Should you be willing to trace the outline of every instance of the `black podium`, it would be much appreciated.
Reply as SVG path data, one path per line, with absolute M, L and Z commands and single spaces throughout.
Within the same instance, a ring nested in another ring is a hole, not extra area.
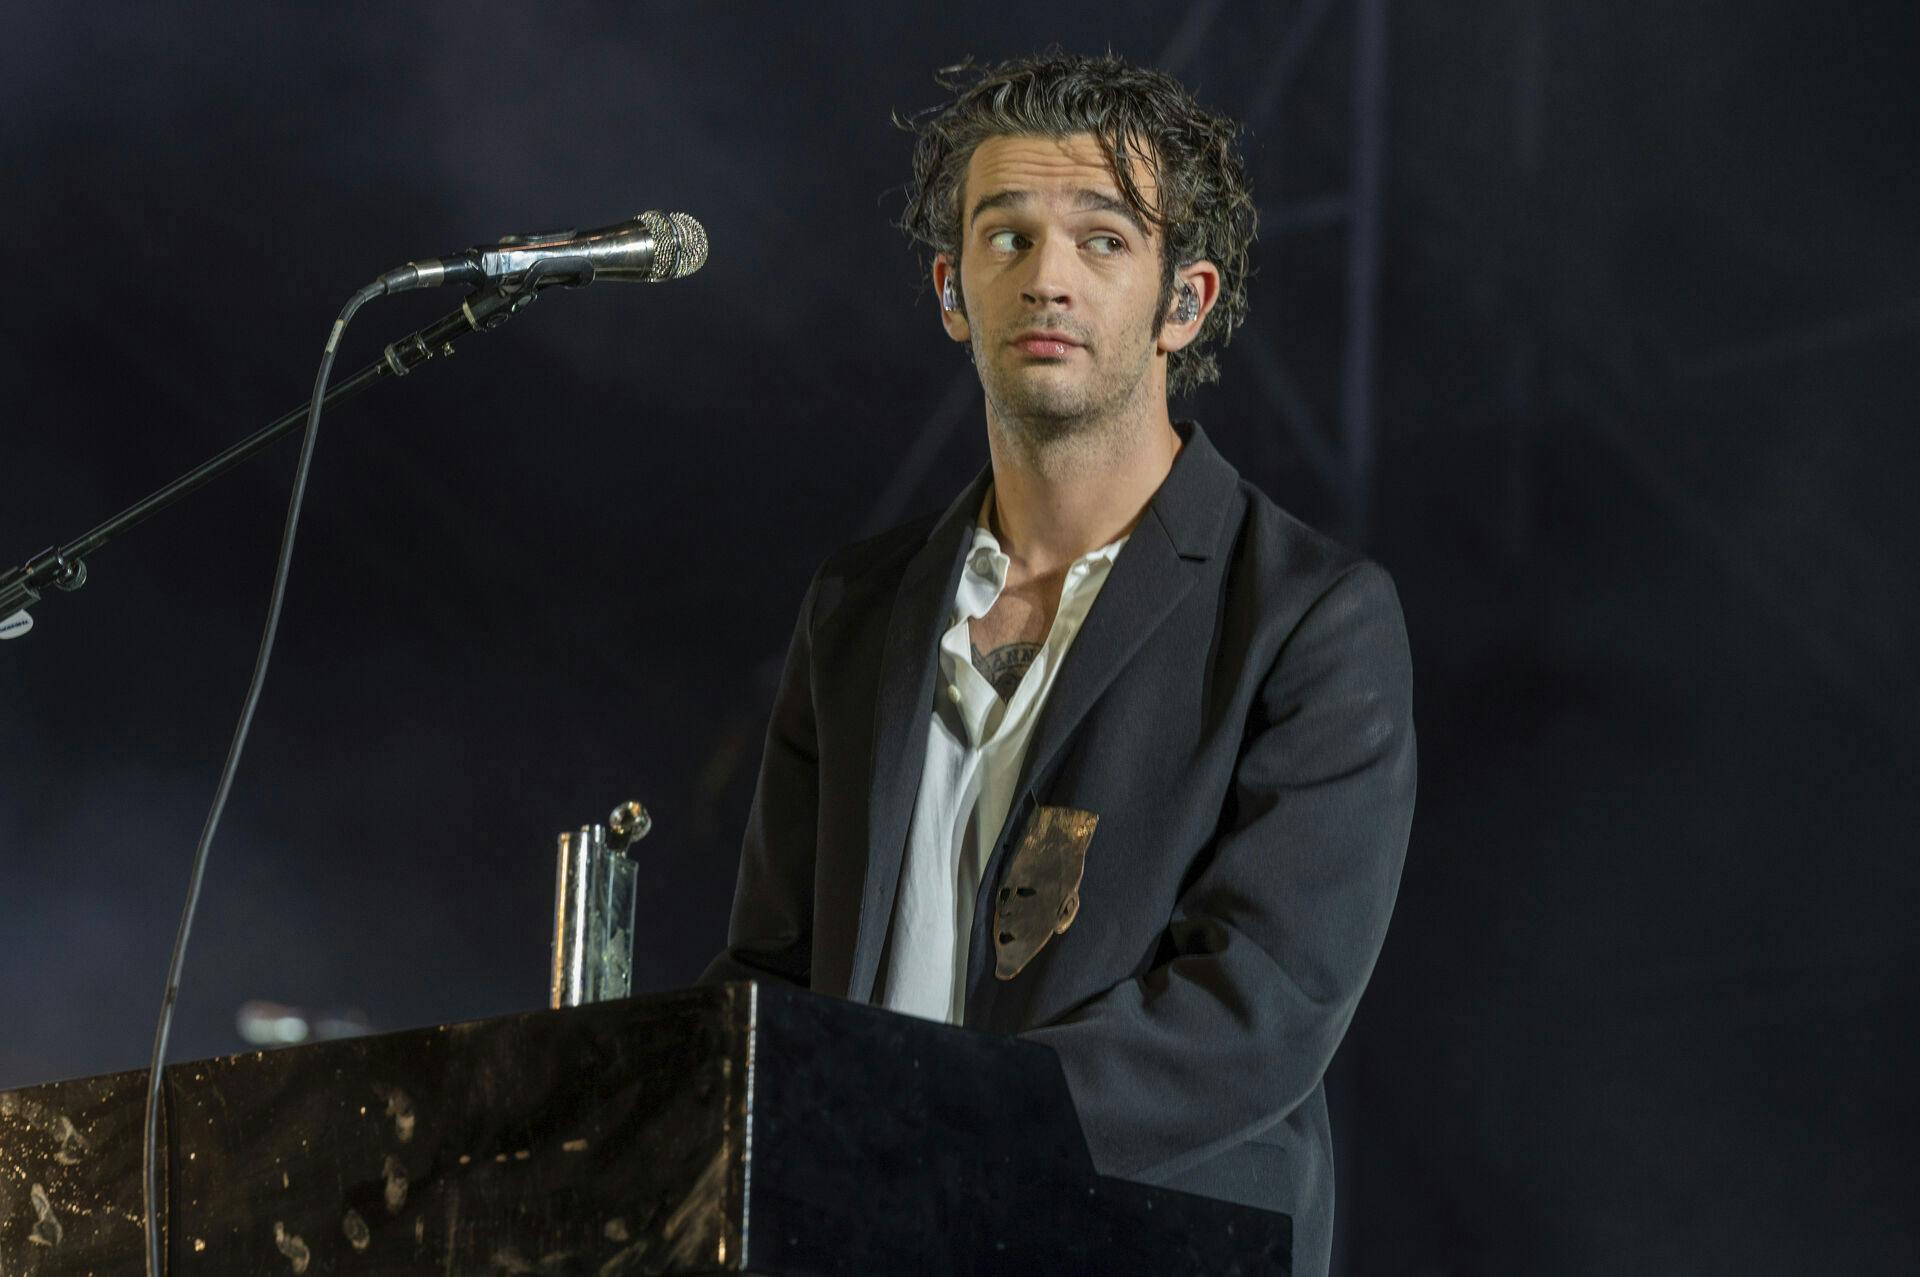
M 1036 1044 L 966 1031 L 774 986 L 745 983 L 170 1066 L 163 1094 L 169 1274 L 619 1275 L 725 1273 L 939 1277 L 948 1274 L 1283 1274 L 1289 1271 L 1290 1217 L 1095 1175 L 1053 1052 Z M 7 1277 L 135 1277 L 143 1271 L 140 1165 L 145 1072 L 131 1072 L 0 1093 L 0 1272 Z

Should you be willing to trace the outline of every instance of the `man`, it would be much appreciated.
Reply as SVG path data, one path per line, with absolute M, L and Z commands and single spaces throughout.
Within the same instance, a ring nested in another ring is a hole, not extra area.
M 1205 114 L 1172 79 L 1116 61 L 1055 56 L 994 67 L 920 121 L 905 229 L 928 248 L 945 331 L 968 348 L 983 384 L 990 465 L 947 511 L 838 552 L 819 569 L 800 610 L 749 819 L 727 948 L 705 979 L 769 978 L 984 1030 L 1017 1033 L 1056 1049 L 1099 1170 L 1293 1214 L 1296 1273 L 1324 1272 L 1331 1241 L 1332 1157 L 1322 1078 L 1378 955 L 1397 887 L 1415 794 L 1409 665 L 1401 613 L 1385 572 L 1298 523 L 1238 477 L 1197 426 L 1170 421 L 1167 395 L 1215 377 L 1209 353 L 1243 317 L 1252 210 L 1229 123 Z

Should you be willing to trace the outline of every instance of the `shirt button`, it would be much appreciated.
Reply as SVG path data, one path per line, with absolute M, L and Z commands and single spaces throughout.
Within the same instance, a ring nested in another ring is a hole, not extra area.
M 961 703 L 962 699 L 962 693 L 955 683 L 947 685 L 947 691 L 950 701 L 957 705 Z

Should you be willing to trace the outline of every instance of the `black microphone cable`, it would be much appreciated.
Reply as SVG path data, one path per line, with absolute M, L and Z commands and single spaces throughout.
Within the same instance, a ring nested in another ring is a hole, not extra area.
M 296 533 L 326 391 L 339 342 L 356 312 L 367 302 L 389 291 L 389 281 L 383 277 L 355 292 L 337 316 L 323 350 L 308 413 L 272 585 L 266 620 L 252 676 L 192 863 L 189 889 L 173 948 L 150 1062 L 146 1098 L 143 1152 L 143 1186 L 147 1277 L 162 1277 L 164 1270 L 158 1194 L 158 1132 L 163 1065 L 191 927 L 202 887 L 211 845 L 231 787 L 263 686 L 282 608 Z

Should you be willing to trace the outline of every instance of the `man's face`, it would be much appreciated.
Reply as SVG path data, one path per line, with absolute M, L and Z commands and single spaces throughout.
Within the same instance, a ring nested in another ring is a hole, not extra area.
M 1003 424 L 1054 438 L 1109 420 L 1142 395 L 1164 396 L 1164 365 L 1155 364 L 1161 295 L 1160 242 L 1122 199 L 1097 138 L 1081 133 L 1065 139 L 1030 136 L 998 137 L 980 144 L 971 158 L 962 193 L 961 264 L 956 286 L 964 301 L 965 316 L 948 315 L 950 333 L 970 341 L 986 395 Z M 1136 170 L 1136 181 L 1149 204 L 1156 198 L 1149 174 Z

